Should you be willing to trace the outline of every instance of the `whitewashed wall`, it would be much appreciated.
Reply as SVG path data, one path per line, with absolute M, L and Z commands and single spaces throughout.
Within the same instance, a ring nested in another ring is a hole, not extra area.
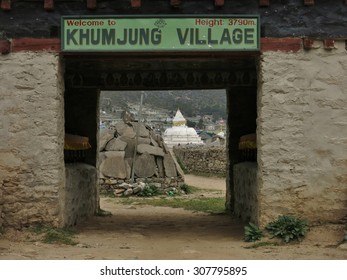
M 336 49 L 330 50 L 324 50 L 322 46 L 309 51 L 301 51 L 297 53 L 265 52 L 261 57 L 259 73 L 257 134 L 258 156 L 258 179 L 259 223 L 264 224 L 282 214 L 293 214 L 314 221 L 338 221 L 347 214 L 347 53 L 344 42 L 336 42 Z
M 65 176 L 63 154 L 64 128 L 64 111 L 63 80 L 58 55 L 49 53 L 39 53 L 25 52 L 0 55 L 0 166 L 0 225 L 7 226 L 21 227 L 30 224 L 44 222 L 59 225 L 61 218 L 59 192 L 65 184 Z

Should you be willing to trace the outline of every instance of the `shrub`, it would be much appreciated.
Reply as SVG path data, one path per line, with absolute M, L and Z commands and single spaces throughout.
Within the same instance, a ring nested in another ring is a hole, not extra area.
M 157 187 L 153 185 L 147 185 L 149 186 L 145 186 L 143 190 L 137 195 L 147 197 L 155 196 L 159 194 L 160 194 L 160 192 L 158 188 L 159 187 Z
M 280 238 L 287 243 L 293 240 L 296 240 L 301 241 L 301 240 L 305 235 L 308 230 L 308 227 L 307 222 L 301 219 L 291 216 L 281 215 L 283 216 L 279 216 L 277 220 L 273 222 L 270 222 L 266 227 L 266 228 L 273 236 L 274 237 L 278 237 Z
M 262 231 L 254 224 L 253 223 L 249 223 L 248 225 L 244 227 L 245 231 L 245 233 L 244 240 L 247 242 L 253 242 L 259 240 L 260 240 L 263 235 Z

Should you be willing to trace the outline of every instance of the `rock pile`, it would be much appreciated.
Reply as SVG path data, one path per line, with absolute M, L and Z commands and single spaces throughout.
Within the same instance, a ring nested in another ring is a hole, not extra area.
M 161 189 L 172 188 L 176 188 L 183 184 L 183 174 L 181 173 L 161 136 L 157 135 L 147 126 L 141 123 L 132 121 L 127 123 L 121 122 L 114 125 L 114 127 L 102 130 L 100 134 L 99 149 L 100 173 L 101 187 L 110 191 L 111 189 L 118 195 L 130 195 L 134 193 L 127 192 L 129 186 L 123 189 L 124 183 L 129 184 L 136 182 L 131 182 L 132 168 L 134 168 L 134 178 L 137 183 L 142 182 L 147 184 L 152 183 L 159 185 Z M 139 190 L 135 183 L 132 189 Z M 135 149 L 136 148 L 135 162 L 133 164 Z M 135 136 L 138 131 L 138 137 Z

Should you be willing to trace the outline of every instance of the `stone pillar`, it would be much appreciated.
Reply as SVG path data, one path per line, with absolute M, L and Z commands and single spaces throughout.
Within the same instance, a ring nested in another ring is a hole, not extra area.
M 295 53 L 271 52 L 266 52 L 262 55 L 259 72 L 257 137 L 258 155 L 259 221 L 261 226 L 275 219 L 282 214 L 291 214 L 313 221 L 335 222 L 340 220 L 346 215 L 347 195 L 347 109 L 347 55 L 344 41 L 336 42 L 336 48 L 331 50 L 324 50 L 323 45 L 319 48 Z
M 0 222 L 5 226 L 12 226 L 17 228 L 36 223 L 49 223 L 56 226 L 60 224 L 60 213 L 59 190 L 65 184 L 63 152 L 64 138 L 63 92 L 64 88 L 63 78 L 58 55 L 50 53 L 37 53 L 25 52 L 0 55 L 0 74 L 1 78 L 0 89 L 0 205 L 1 218 Z

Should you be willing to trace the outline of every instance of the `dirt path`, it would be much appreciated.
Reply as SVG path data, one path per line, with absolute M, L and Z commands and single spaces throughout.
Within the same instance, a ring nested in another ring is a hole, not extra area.
M 337 225 L 320 226 L 312 228 L 303 242 L 299 244 L 282 245 L 276 246 L 270 244 L 256 248 L 246 248 L 252 245 L 243 241 L 243 224 L 231 216 L 225 215 L 212 215 L 204 213 L 166 207 L 155 207 L 136 204 L 125 205 L 119 202 L 121 198 L 101 198 L 102 209 L 112 212 L 112 216 L 106 217 L 95 217 L 91 220 L 78 226 L 75 240 L 79 243 L 74 246 L 64 245 L 46 244 L 40 241 L 39 237 L 31 232 L 10 230 L 0 238 L 0 259 L 125 259 L 215 259 L 347 259 L 347 250 L 336 247 L 343 235 L 343 225 Z M 203 191 L 194 195 L 198 197 L 208 191 Z M 223 195 L 222 191 L 213 191 Z
M 225 194 L 226 188 L 226 180 L 225 178 L 211 177 L 203 177 L 189 174 L 185 174 L 184 179 L 185 177 L 185 183 L 189 185 L 197 187 L 203 189 L 220 190 L 224 192 Z

